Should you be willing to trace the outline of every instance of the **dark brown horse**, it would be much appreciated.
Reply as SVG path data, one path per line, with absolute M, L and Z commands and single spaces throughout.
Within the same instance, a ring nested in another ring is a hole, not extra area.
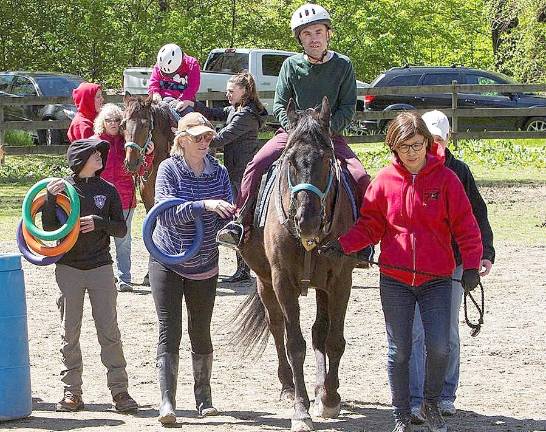
M 154 200 L 157 169 L 160 163 L 169 156 L 170 147 L 173 141 L 174 134 L 171 128 L 176 126 L 171 117 L 167 106 L 154 104 L 151 97 L 141 97 L 125 96 L 124 101 L 125 108 L 122 123 L 125 141 L 125 165 L 128 170 L 136 175 L 139 171 L 143 162 L 146 151 L 152 141 L 154 145 L 154 158 L 152 167 L 145 176 L 138 176 L 141 197 L 147 212 L 153 206 Z
M 323 417 L 337 417 L 340 410 L 340 402 L 338 374 L 340 360 L 345 348 L 344 321 L 352 283 L 352 271 L 357 262 L 351 258 L 330 259 L 317 253 L 317 246 L 337 237 L 354 224 L 350 201 L 340 181 L 340 170 L 329 134 L 330 112 L 328 101 L 324 98 L 320 112 L 311 109 L 296 114 L 292 100 L 287 107 L 289 122 L 295 126 L 290 133 L 286 147 L 279 161 L 280 165 L 271 199 L 264 230 L 252 228 L 248 241 L 241 248 L 242 256 L 258 276 L 257 291 L 252 294 L 241 308 L 235 340 L 249 350 L 267 341 L 269 329 L 274 338 L 279 362 L 278 373 L 282 388 L 281 397 L 294 398 L 294 412 L 292 418 L 292 431 L 307 431 L 313 428 L 309 411 L 310 403 L 305 384 L 303 370 L 306 347 L 300 325 L 299 295 L 306 293 L 306 279 L 310 279 L 309 285 L 315 289 L 317 307 L 316 319 L 312 328 L 312 342 L 316 360 L 315 407 L 314 414 Z

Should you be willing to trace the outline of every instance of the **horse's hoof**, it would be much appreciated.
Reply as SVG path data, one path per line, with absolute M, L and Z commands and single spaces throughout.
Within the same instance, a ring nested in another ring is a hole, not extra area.
M 312 431 L 314 430 L 312 421 L 309 417 L 308 419 L 300 420 L 296 420 L 292 419 L 291 422 L 291 431 L 294 432 L 307 432 Z
M 279 400 L 282 402 L 293 402 L 295 397 L 295 392 L 294 388 L 284 388 L 286 389 L 282 389 L 280 395 Z
M 325 418 L 337 418 L 340 413 L 340 403 L 333 407 L 328 407 L 324 405 L 319 395 L 317 397 L 313 406 L 313 415 L 318 417 Z

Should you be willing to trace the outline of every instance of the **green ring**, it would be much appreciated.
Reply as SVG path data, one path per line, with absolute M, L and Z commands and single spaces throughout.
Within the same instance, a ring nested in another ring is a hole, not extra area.
M 66 236 L 74 227 L 79 217 L 80 209 L 80 202 L 78 194 L 75 188 L 69 183 L 63 179 L 65 186 L 71 205 L 71 212 L 65 224 L 55 231 L 45 231 L 40 229 L 34 224 L 34 220 L 31 216 L 31 207 L 34 199 L 42 189 L 46 188 L 53 178 L 47 178 L 38 182 L 29 189 L 23 201 L 22 208 L 22 216 L 26 227 L 31 235 L 41 240 L 52 241 L 58 240 Z

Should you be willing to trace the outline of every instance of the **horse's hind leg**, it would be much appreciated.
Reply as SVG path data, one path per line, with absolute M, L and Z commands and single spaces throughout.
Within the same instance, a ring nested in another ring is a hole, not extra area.
M 271 286 L 263 283 L 258 278 L 258 291 L 261 299 L 266 309 L 269 329 L 274 339 L 276 349 L 278 358 L 278 376 L 281 386 L 280 400 L 294 400 L 294 384 L 292 371 L 286 353 L 284 334 L 285 330 L 284 318 L 277 299 Z
M 312 342 L 315 355 L 316 363 L 315 401 L 315 414 L 321 415 L 321 409 L 316 405 L 321 403 L 321 396 L 324 391 L 324 386 L 326 375 L 326 354 L 325 343 L 328 330 L 328 296 L 326 292 L 318 289 L 316 289 L 316 306 L 317 304 L 316 318 L 312 328 Z
M 326 340 L 326 350 L 328 357 L 328 369 L 325 382 L 325 390 L 321 398 L 324 409 L 321 417 L 338 417 L 340 410 L 340 403 L 341 399 L 338 392 L 339 384 L 339 377 L 338 377 L 340 361 L 345 349 L 344 327 L 344 323 L 351 286 L 351 273 L 342 280 L 337 280 L 336 283 L 337 292 L 334 292 L 329 298 L 328 309 L 330 326 Z

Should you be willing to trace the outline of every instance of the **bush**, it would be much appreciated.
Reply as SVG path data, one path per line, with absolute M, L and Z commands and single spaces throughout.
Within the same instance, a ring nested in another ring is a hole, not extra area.
M 7 130 L 5 133 L 5 139 L 6 145 L 11 146 L 30 146 L 34 145 L 32 137 L 28 132 L 17 130 Z
M 0 184 L 26 184 L 35 182 L 48 177 L 64 177 L 70 174 L 71 170 L 68 167 L 64 156 L 40 155 L 26 156 L 9 156 L 5 158 L 5 164 L 0 167 Z

